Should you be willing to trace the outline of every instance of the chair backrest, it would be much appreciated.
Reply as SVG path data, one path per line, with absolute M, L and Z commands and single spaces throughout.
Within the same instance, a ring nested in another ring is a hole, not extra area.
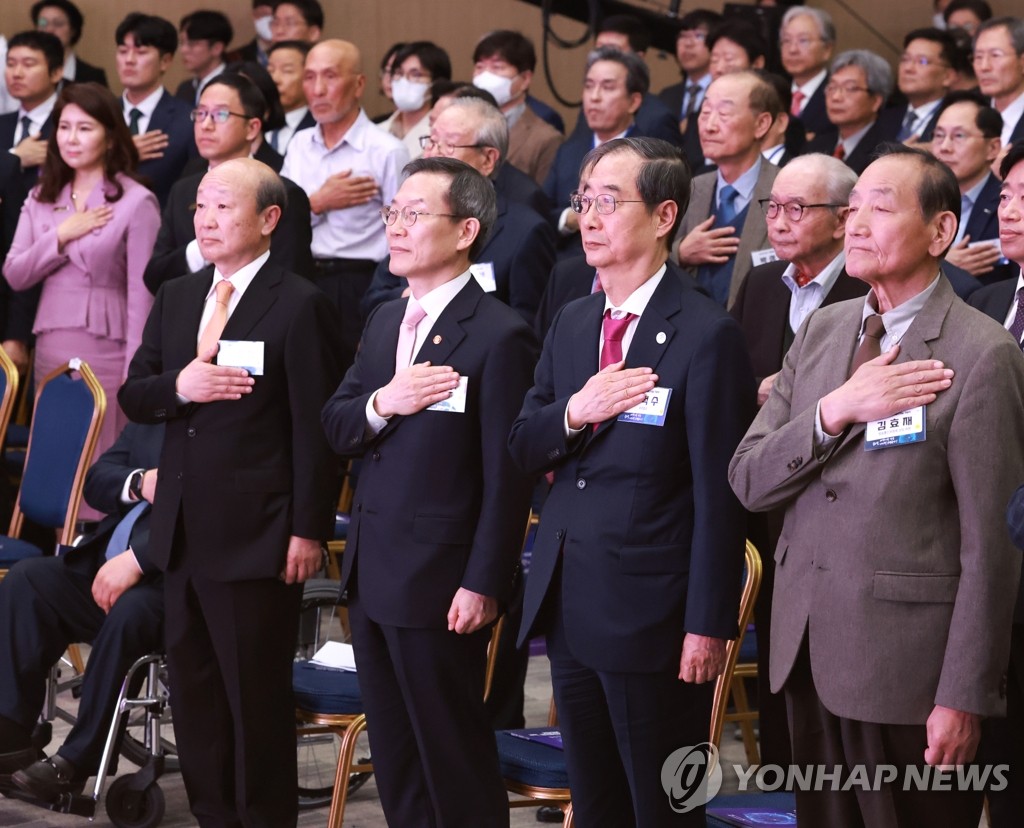
M 8 425 L 10 421 L 19 386 L 19 377 L 16 367 L 4 351 L 0 347 L 0 446 L 4 442 Z
M 72 543 L 86 472 L 92 460 L 106 408 L 105 393 L 88 365 L 81 360 L 73 359 L 46 375 L 37 391 L 23 476 L 8 535 L 18 537 L 25 517 L 40 526 L 54 529 L 63 527 L 60 543 Z M 71 372 L 78 372 L 80 379 L 72 378 Z
M 745 546 L 744 579 L 738 620 L 739 628 L 739 637 L 727 643 L 725 668 L 716 681 L 712 711 L 711 728 L 709 740 L 717 747 L 720 741 L 732 678 L 743 637 L 750 622 L 761 581 L 762 573 L 761 558 L 755 546 L 748 539 Z

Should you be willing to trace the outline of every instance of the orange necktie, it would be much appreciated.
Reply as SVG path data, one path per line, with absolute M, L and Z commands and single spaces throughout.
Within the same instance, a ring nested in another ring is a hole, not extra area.
M 230 297 L 234 289 L 232 283 L 227 280 L 221 280 L 215 287 L 216 296 L 214 309 L 213 313 L 202 334 L 199 343 L 197 353 L 201 355 L 214 346 L 219 340 L 228 320 L 228 312 Z

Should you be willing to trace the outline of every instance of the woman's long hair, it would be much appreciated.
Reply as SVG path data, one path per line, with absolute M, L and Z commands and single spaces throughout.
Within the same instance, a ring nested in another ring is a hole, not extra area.
M 123 194 L 123 187 L 116 176 L 121 173 L 138 181 L 135 171 L 139 163 L 139 156 L 122 113 L 120 102 L 106 87 L 94 82 L 70 84 L 62 87 L 52 115 L 54 127 L 49 140 L 47 152 L 40 176 L 40 187 L 37 198 L 41 203 L 54 203 L 63 187 L 73 180 L 74 170 L 66 164 L 60 153 L 57 141 L 58 128 L 62 111 L 69 104 L 75 104 L 103 127 L 108 142 L 103 162 L 104 176 L 109 185 L 105 189 L 107 202 L 117 201 Z

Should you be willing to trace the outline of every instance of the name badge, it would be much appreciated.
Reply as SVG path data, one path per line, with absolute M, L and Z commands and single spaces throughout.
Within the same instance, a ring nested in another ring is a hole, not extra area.
M 672 390 L 671 388 L 655 387 L 648 392 L 642 402 L 619 415 L 617 421 L 657 426 L 664 426 L 667 412 L 668 405 Z
M 496 292 L 496 280 L 494 272 L 494 267 L 492 262 L 482 262 L 470 265 L 470 271 L 485 292 Z
M 865 450 L 870 451 L 888 447 L 920 442 L 926 440 L 926 427 L 925 406 L 918 406 L 904 411 L 885 419 L 866 423 Z
M 466 397 L 468 385 L 468 377 L 464 376 L 460 376 L 458 387 L 451 392 L 451 396 L 446 399 L 429 406 L 426 410 L 453 413 L 465 413 L 466 407 Z
M 778 257 L 773 248 L 770 247 L 765 249 L 757 251 L 753 251 L 751 254 L 752 265 L 754 267 L 773 262 L 778 261 Z
M 264 341 L 240 341 L 220 340 L 216 363 L 221 366 L 244 368 L 252 376 L 262 376 L 264 372 Z

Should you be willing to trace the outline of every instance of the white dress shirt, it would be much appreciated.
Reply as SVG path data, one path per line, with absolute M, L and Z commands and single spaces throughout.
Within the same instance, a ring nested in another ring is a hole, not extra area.
M 788 318 L 791 330 L 796 332 L 811 313 L 820 307 L 837 280 L 845 264 L 845 251 L 841 251 L 813 280 L 800 287 L 795 280 L 796 266 L 789 263 L 781 278 L 791 293 Z
M 130 124 L 130 114 L 132 109 L 138 109 L 141 114 L 138 124 L 138 131 L 140 135 L 149 131 L 149 124 L 154 111 L 165 92 L 164 88 L 161 86 L 137 104 L 133 104 L 128 100 L 126 92 L 122 94 L 122 100 L 123 112 L 126 124 Z
M 13 147 L 18 145 L 26 136 L 23 129 L 22 118 L 28 116 L 31 123 L 29 134 L 33 136 L 39 136 L 45 123 L 52 113 L 57 99 L 57 92 L 29 112 L 19 107 Z

